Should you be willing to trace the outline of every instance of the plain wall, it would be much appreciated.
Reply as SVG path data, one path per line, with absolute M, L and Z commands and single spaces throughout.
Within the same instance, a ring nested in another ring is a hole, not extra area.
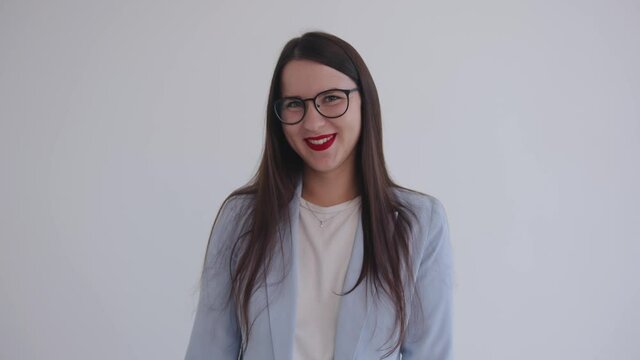
M 224 197 L 246 182 L 256 169 L 263 145 L 266 100 L 272 69 L 285 41 L 308 30 L 325 30 L 346 39 L 362 54 L 376 81 L 382 104 L 386 160 L 393 178 L 402 185 L 434 195 L 445 204 L 451 228 L 455 265 L 455 351 L 458 359 L 640 359 L 640 205 L 640 3 L 636 1 L 451 1 L 445 2 L 331 1 L 313 2 L 149 1 L 0 1 L 0 359 L 174 359 L 184 357 L 197 301 L 197 282 L 211 225 Z

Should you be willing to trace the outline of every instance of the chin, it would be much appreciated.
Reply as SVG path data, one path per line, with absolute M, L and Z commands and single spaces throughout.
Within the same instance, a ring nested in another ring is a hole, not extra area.
M 311 165 L 308 163 L 307 162 L 306 166 L 308 170 L 319 173 L 324 173 L 332 171 L 335 168 L 330 166 L 325 166 Z
M 329 164 L 325 163 L 321 163 L 321 164 L 310 162 L 306 162 L 306 167 L 310 170 L 320 173 L 326 173 L 334 171 L 340 168 L 340 163 L 335 163 L 333 162 Z

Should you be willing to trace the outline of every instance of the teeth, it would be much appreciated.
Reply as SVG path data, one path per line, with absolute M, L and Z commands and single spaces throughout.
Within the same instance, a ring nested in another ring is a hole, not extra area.
M 333 135 L 326 138 L 318 140 L 307 140 L 311 143 L 315 145 L 318 145 L 323 144 L 332 139 L 333 137 Z

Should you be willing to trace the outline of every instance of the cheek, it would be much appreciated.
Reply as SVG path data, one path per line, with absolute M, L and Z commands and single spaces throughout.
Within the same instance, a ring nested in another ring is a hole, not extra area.
M 360 108 L 361 105 L 359 101 L 354 104 L 354 112 L 349 119 L 349 130 L 352 136 L 355 140 L 359 139 L 362 128 L 362 116 Z
M 296 148 L 294 139 L 296 138 L 295 134 L 295 130 L 290 127 L 283 127 L 283 131 L 286 139 L 290 146 L 295 149 Z
M 360 118 L 359 117 L 356 127 L 356 137 L 359 138 L 362 130 L 362 123 Z
M 361 126 L 362 124 L 361 120 L 359 116 L 355 117 L 350 125 L 350 130 L 351 136 L 355 142 L 359 139 L 362 130 Z

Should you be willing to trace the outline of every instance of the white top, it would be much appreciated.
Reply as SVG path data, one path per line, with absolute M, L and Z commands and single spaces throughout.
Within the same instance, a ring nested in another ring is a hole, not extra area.
M 333 294 L 342 292 L 346 272 L 351 254 L 358 222 L 360 221 L 361 196 L 353 199 L 333 206 L 323 207 L 309 202 L 300 197 L 300 221 L 297 251 L 299 270 L 297 278 L 297 305 L 293 354 L 293 360 L 333 360 L 336 325 L 341 296 Z

